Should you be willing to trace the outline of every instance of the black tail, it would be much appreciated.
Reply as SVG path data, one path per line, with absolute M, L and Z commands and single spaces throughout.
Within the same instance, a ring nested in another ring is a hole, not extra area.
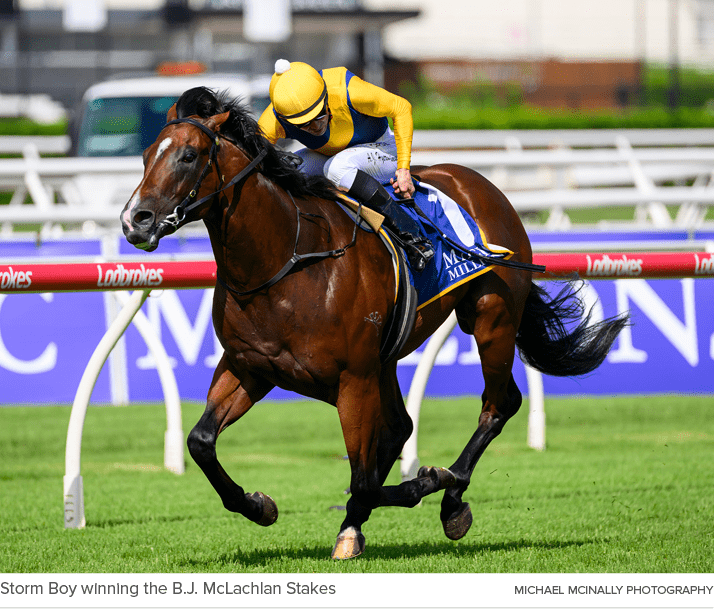
M 543 287 L 533 283 L 528 297 L 516 341 L 522 361 L 542 373 L 554 376 L 574 376 L 587 374 L 601 365 L 616 338 L 623 328 L 629 324 L 629 316 L 625 314 L 590 324 L 591 311 L 585 313 L 585 306 L 579 294 L 580 288 L 574 288 L 570 282 L 554 297 L 550 297 Z

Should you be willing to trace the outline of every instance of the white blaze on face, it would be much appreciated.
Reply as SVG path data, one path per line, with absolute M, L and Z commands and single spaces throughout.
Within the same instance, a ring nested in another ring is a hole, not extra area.
M 139 199 L 138 193 L 140 192 L 143 179 L 142 182 L 137 189 L 122 217 L 123 221 L 130 230 L 131 228 L 131 212 L 138 203 Z M 165 138 L 159 145 L 153 161 L 154 164 L 161 159 L 164 153 L 172 143 L 171 138 Z
M 166 149 L 170 146 L 172 142 L 171 138 L 165 138 L 160 144 L 157 150 L 156 155 L 154 159 L 154 163 L 160 160 Z

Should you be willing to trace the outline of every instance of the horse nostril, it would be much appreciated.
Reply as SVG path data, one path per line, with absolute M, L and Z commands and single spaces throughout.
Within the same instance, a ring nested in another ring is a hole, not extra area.
M 152 212 L 147 210 L 137 210 L 132 219 L 134 225 L 137 226 L 149 224 L 153 219 L 154 216 Z

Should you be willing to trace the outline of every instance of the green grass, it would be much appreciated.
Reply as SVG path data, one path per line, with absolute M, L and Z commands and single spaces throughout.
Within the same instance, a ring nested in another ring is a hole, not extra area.
M 707 108 L 680 108 L 673 112 L 663 108 L 583 110 L 569 109 L 550 109 L 524 105 L 507 108 L 478 106 L 467 100 L 449 99 L 442 105 L 433 105 L 412 100 L 414 128 L 419 130 L 440 129 L 467 129 L 478 130 L 489 129 L 542 130 L 565 129 L 619 129 L 714 128 L 714 114 Z
M 37 123 L 27 118 L 0 118 L 0 135 L 46 136 L 57 136 L 66 135 L 68 128 L 68 124 L 66 120 L 62 120 L 52 124 L 43 124 Z
M 547 400 L 547 450 L 539 453 L 526 447 L 527 404 L 486 452 L 465 495 L 474 512 L 474 525 L 466 538 L 454 543 L 444 537 L 438 517 L 440 494 L 426 498 L 419 508 L 378 508 L 364 528 L 368 546 L 364 555 L 350 562 L 333 562 L 328 557 L 345 512 L 331 507 L 345 504 L 349 473 L 337 415 L 332 408 L 319 403 L 261 403 L 219 438 L 218 454 L 227 471 L 248 491 L 261 490 L 275 498 L 281 513 L 276 525 L 264 529 L 226 511 L 203 475 L 191 461 L 183 477 L 163 471 L 164 406 L 91 407 L 85 425 L 82 456 L 87 526 L 83 531 L 63 529 L 62 484 L 68 406 L 0 408 L 0 572 L 211 573 L 215 572 L 344 573 L 421 572 L 623 572 L 708 573 L 714 571 L 714 506 L 711 501 L 711 483 L 714 478 L 714 396 L 658 396 Z M 426 400 L 420 424 L 420 458 L 423 464 L 449 465 L 474 429 L 478 414 L 477 399 Z M 183 404 L 184 433 L 198 420 L 202 405 Z M 388 482 L 400 481 L 397 467 Z
M 565 210 L 568 216 L 572 222 L 578 225 L 596 224 L 604 222 L 607 223 L 621 223 L 627 221 L 634 221 L 636 211 L 634 206 L 609 206 L 607 207 L 583 208 L 574 208 Z M 534 213 L 525 213 L 521 215 L 523 221 L 530 223 L 527 228 L 532 228 L 534 225 L 546 223 L 550 214 L 549 210 L 542 210 Z M 667 205 L 668 212 L 672 220 L 675 220 L 680 205 Z M 709 221 L 714 220 L 714 206 L 709 207 L 705 216 L 705 220 Z

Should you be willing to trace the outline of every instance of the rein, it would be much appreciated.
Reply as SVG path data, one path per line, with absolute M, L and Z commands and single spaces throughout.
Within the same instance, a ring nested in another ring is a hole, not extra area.
M 351 242 L 343 247 L 328 251 L 314 253 L 298 254 L 297 251 L 300 235 L 301 225 L 300 220 L 302 215 L 311 216 L 316 215 L 303 213 L 298 207 L 294 200 L 292 194 L 288 192 L 291 200 L 297 211 L 297 226 L 296 235 L 292 257 L 287 262 L 272 278 L 255 288 L 245 291 L 240 291 L 230 286 L 217 274 L 216 276 L 219 283 L 226 289 L 238 296 L 246 296 L 268 288 L 275 284 L 291 271 L 296 264 L 305 260 L 312 259 L 324 259 L 330 257 L 338 257 L 343 255 L 347 249 L 355 245 L 359 220 L 359 216 L 354 228 Z
M 451 239 L 438 228 L 434 223 L 413 200 L 412 206 L 420 217 L 433 228 L 438 231 L 444 241 L 457 250 L 467 258 L 471 260 L 478 260 L 485 265 L 493 265 L 506 267 L 524 271 L 528 271 L 536 273 L 544 273 L 546 270 L 546 266 L 506 259 L 491 258 L 486 256 L 480 256 L 470 251 Z
M 193 188 L 179 205 L 160 224 L 176 228 L 185 218 L 188 213 L 210 200 L 216 195 L 236 184 L 248 176 L 267 155 L 267 149 L 262 149 L 258 155 L 242 170 L 224 186 L 199 200 L 194 201 L 202 182 L 208 174 L 213 165 L 217 165 L 217 156 L 220 143 L 220 136 L 198 121 L 190 118 L 183 118 L 170 121 L 165 126 L 181 123 L 188 123 L 201 129 L 212 141 L 212 145 L 207 163 Z M 356 241 L 362 204 L 360 204 L 351 242 L 343 247 L 323 252 L 299 254 L 297 252 L 301 229 L 301 216 L 317 216 L 302 212 L 296 204 L 292 194 L 288 191 L 291 200 L 297 212 L 297 225 L 296 236 L 292 256 L 287 262 L 273 277 L 257 287 L 246 291 L 239 291 L 227 284 L 217 273 L 216 277 L 218 282 L 226 289 L 237 296 L 246 296 L 266 289 L 274 285 L 289 273 L 297 263 L 310 259 L 322 259 L 342 256 L 347 249 L 355 245 Z

